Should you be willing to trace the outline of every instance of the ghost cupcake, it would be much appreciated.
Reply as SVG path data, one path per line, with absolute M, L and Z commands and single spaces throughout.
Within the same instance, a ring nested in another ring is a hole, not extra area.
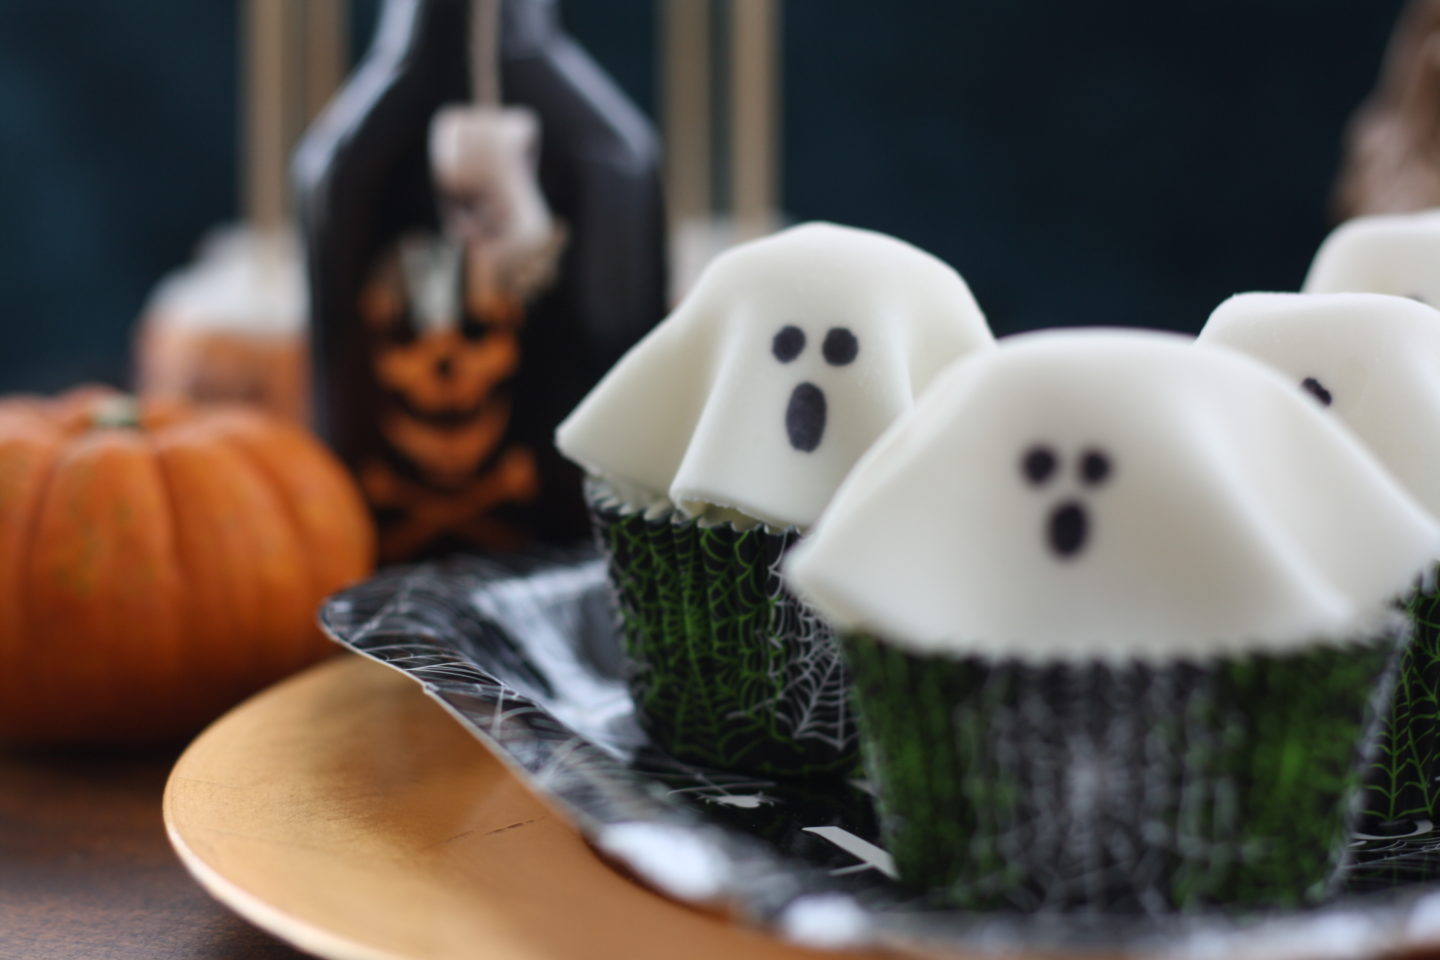
M 1321 245 L 1312 263 L 1303 288 L 1306 293 L 1368 292 L 1408 297 L 1440 307 L 1440 273 L 1434 266 L 1440 262 L 1440 209 L 1416 213 L 1355 218 L 1337 227 Z
M 557 430 L 557 447 L 587 471 L 590 504 L 609 562 L 638 711 L 654 739 L 683 760 L 773 776 L 847 770 L 854 762 L 854 732 L 837 645 L 827 625 L 785 590 L 778 576 L 779 559 L 816 518 L 854 462 L 951 359 L 994 345 L 983 316 L 961 276 L 938 259 L 881 233 L 810 223 L 734 249 L 717 258 L 678 307 L 610 371 Z
M 868 773 L 877 792 L 885 839 L 903 879 L 948 903 L 969 908 L 1161 912 L 1213 904 L 1296 904 L 1324 897 L 1343 859 L 1361 773 L 1372 751 L 1405 623 L 1386 605 L 1440 547 L 1440 527 L 1332 417 L 1263 365 L 1227 351 L 1193 349 L 1188 338 L 1151 332 L 1074 331 L 1023 335 L 952 367 L 861 461 L 785 568 L 792 585 L 843 631 Z
M 1241 350 L 1281 371 L 1288 380 L 1348 427 L 1432 515 L 1440 516 L 1440 311 L 1410 298 L 1370 293 L 1244 294 L 1224 302 L 1212 315 L 1196 342 Z M 1411 820 L 1440 816 L 1440 641 L 1440 603 L 1433 577 L 1403 600 L 1413 622 L 1413 639 L 1403 656 L 1399 683 L 1380 755 L 1365 792 L 1366 831 L 1409 830 Z M 1388 278 L 1393 289 L 1421 289 L 1433 272 L 1416 271 L 1411 282 Z M 1332 277 L 1344 268 L 1352 280 L 1361 276 L 1337 260 L 1331 260 L 1323 273 Z M 1399 268 L 1400 263 L 1376 263 L 1376 269 Z M 1440 242 L 1439 219 L 1432 228 Z

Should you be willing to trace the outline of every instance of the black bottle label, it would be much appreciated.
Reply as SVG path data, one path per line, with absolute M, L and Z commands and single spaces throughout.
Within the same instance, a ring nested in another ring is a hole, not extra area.
M 382 561 L 395 562 L 466 549 L 512 549 L 533 541 L 569 543 L 589 534 L 579 471 L 553 448 L 553 430 L 595 382 L 664 312 L 665 268 L 658 148 L 647 122 L 559 28 L 551 0 L 504 0 L 499 57 L 504 104 L 468 104 L 467 6 L 457 0 L 387 0 L 377 37 L 361 67 L 305 138 L 295 164 L 310 276 L 317 420 L 326 438 L 358 477 L 379 525 Z

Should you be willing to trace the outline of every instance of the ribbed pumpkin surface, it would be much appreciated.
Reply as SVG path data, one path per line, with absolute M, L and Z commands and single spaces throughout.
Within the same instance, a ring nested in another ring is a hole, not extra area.
M 0 738 L 33 742 L 102 742 L 155 740 L 187 734 L 250 693 L 334 650 L 314 624 L 321 599 L 372 570 L 374 533 L 359 493 L 342 466 L 305 431 L 254 411 L 134 402 L 105 388 L 82 388 L 53 400 L 14 398 L 0 401 Z

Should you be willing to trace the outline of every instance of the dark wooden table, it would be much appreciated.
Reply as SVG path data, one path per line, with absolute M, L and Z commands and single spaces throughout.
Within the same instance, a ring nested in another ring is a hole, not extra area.
M 137 754 L 17 751 L 0 747 L 0 960 L 295 960 L 303 955 L 238 918 L 194 883 L 169 848 L 161 818 L 161 798 L 165 779 L 180 749 Z

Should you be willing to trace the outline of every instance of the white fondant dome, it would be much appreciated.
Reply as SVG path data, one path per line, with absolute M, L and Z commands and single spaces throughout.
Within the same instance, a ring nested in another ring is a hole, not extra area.
M 1319 401 L 1341 420 L 1430 511 L 1440 517 L 1440 311 L 1408 298 L 1380 294 L 1338 293 L 1334 294 L 1244 294 L 1226 300 L 1214 311 L 1196 342 L 1238 349 L 1282 372 L 1291 383 Z
M 700 513 L 710 506 L 732 509 L 772 525 L 804 527 L 813 522 L 853 463 L 948 362 L 969 351 L 992 346 L 994 340 L 964 280 L 941 261 L 899 240 L 877 233 L 827 224 L 808 224 L 736 248 L 717 258 L 674 312 L 620 360 L 556 431 L 558 449 L 595 475 L 671 499 L 688 513 Z
M 167 276 L 156 286 L 145 313 L 168 326 L 185 329 L 214 330 L 259 337 L 302 336 L 306 321 L 306 283 L 298 242 L 292 230 L 260 231 L 244 226 L 232 226 L 213 231 L 201 244 L 193 263 Z
M 1359 217 L 1341 224 L 1323 242 L 1312 263 L 1303 290 L 1310 293 L 1369 292 L 1416 298 L 1440 308 L 1440 209 L 1410 214 Z
M 1340 639 L 1373 625 L 1440 547 L 1440 527 L 1348 432 L 1291 384 L 1262 365 L 1232 351 L 1195 349 L 1188 338 L 1155 332 L 1088 330 L 1029 334 L 1001 341 L 997 350 L 956 363 L 858 464 L 811 533 L 792 553 L 785 572 L 799 592 L 840 626 L 870 631 L 918 649 L 1033 659 L 1202 656 L 1234 649 L 1284 649 L 1322 638 Z

